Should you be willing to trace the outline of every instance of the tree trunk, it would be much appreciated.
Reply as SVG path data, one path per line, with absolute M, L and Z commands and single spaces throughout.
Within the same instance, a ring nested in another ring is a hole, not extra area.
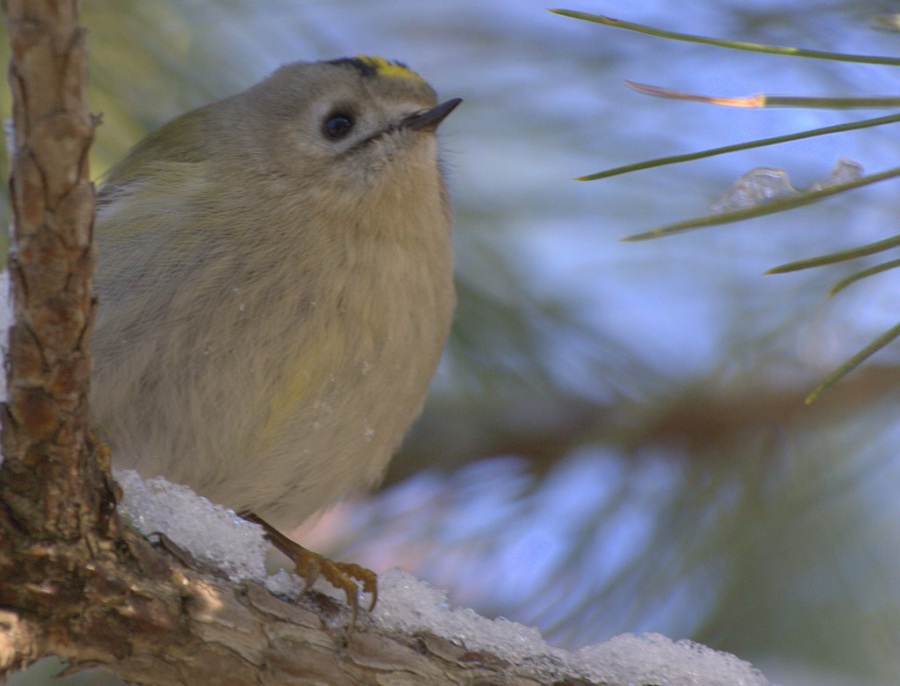
M 5 504 L 0 525 L 5 530 L 15 526 L 33 539 L 58 538 L 72 541 L 101 525 L 106 516 L 100 501 L 99 471 L 86 443 L 87 393 L 91 363 L 87 347 L 93 311 L 91 292 L 94 253 L 91 238 L 94 211 L 93 190 L 88 171 L 88 151 L 95 127 L 83 97 L 86 53 L 84 32 L 76 25 L 76 0 L 7 0 L 6 7 L 12 58 L 9 73 L 13 99 L 15 133 L 10 190 L 15 220 L 14 242 L 8 263 L 16 322 L 9 331 L 8 401 L 2 411 L 2 444 L 5 462 L 0 479 L 0 498 Z

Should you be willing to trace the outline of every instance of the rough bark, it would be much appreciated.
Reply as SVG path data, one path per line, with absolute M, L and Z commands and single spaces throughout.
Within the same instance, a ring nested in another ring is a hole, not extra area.
M 254 582 L 235 587 L 223 581 L 180 568 L 139 538 L 126 535 L 134 557 L 125 566 L 112 560 L 94 561 L 79 603 L 69 601 L 68 622 L 57 611 L 50 621 L 35 614 L 0 609 L 0 678 L 13 660 L 27 656 L 29 662 L 50 652 L 69 662 L 73 670 L 103 664 L 130 683 L 158 686 L 197 685 L 218 686 L 319 684 L 323 685 L 502 684 L 518 686 L 545 684 L 591 684 L 576 676 L 564 677 L 558 664 L 515 664 L 503 656 L 467 649 L 464 645 L 423 631 L 412 636 L 386 632 L 363 617 L 352 634 L 346 635 L 347 610 L 320 596 L 306 596 L 296 603 L 284 602 Z M 53 603 L 68 602 L 51 591 Z
M 87 156 L 95 126 L 84 101 L 85 35 L 76 22 L 75 1 L 7 0 L 6 8 L 11 52 L 9 80 L 12 89 L 15 132 L 10 191 L 15 220 L 14 243 L 8 263 L 16 322 L 9 332 L 8 401 L 2 411 L 2 441 L 5 463 L 0 478 L 0 496 L 4 503 L 1 527 L 23 529 L 33 538 L 60 538 L 75 540 L 107 519 L 100 498 L 102 477 L 86 443 L 87 391 L 91 369 L 87 345 L 93 310 L 91 292 L 94 255 L 91 240 L 93 220 L 93 186 L 89 180 Z

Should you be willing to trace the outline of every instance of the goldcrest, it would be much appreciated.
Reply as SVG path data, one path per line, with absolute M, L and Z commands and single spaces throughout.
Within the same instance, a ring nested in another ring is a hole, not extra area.
M 419 410 L 447 337 L 455 300 L 452 276 L 451 214 L 434 131 L 460 100 L 438 104 L 432 87 L 402 63 L 362 56 L 325 62 L 289 64 L 246 91 L 182 115 L 149 135 L 110 171 L 98 195 L 96 292 L 100 305 L 92 342 L 94 365 L 90 403 L 95 431 L 112 447 L 114 464 L 187 485 L 218 504 L 255 513 L 280 529 L 295 527 L 311 514 L 344 495 L 377 482 Z

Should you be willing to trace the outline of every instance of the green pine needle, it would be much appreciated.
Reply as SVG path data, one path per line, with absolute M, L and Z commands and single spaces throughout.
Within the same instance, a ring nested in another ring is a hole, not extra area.
M 896 247 L 900 245 L 900 234 L 892 237 L 846 250 L 781 265 L 768 270 L 765 274 L 779 274 L 802 270 L 837 263 L 871 255 Z
M 805 404 L 810 404 L 816 400 L 828 389 L 878 351 L 889 344 L 900 336 L 900 323 L 878 337 L 849 359 L 824 379 L 805 399 Z
M 868 277 L 875 275 L 900 267 L 900 259 L 893 260 L 862 270 L 847 277 L 837 282 L 832 288 L 829 293 L 829 297 L 833 297 L 837 293 L 850 285 Z
M 584 181 L 601 179 L 640 170 L 701 159 L 708 157 L 804 139 L 806 138 L 843 132 L 875 126 L 900 122 L 900 115 L 889 115 L 845 124 L 835 125 L 790 134 L 767 138 L 685 154 L 660 158 L 632 164 L 578 177 L 575 180 Z
M 781 46 L 775 46 L 706 37 L 663 30 L 640 24 L 618 20 L 610 17 L 563 9 L 550 9 L 549 11 L 560 15 L 633 31 L 667 39 L 710 45 L 732 49 L 787 56 L 832 60 L 846 62 L 900 66 L 900 59 L 879 56 L 856 55 L 810 50 Z
M 630 242 L 659 238 L 692 229 L 725 224 L 776 213 L 813 203 L 829 196 L 895 177 L 900 176 L 900 167 L 879 173 L 868 175 L 852 181 L 765 202 L 733 211 L 687 220 L 626 237 L 622 240 Z M 792 271 L 787 264 L 772 270 L 768 273 L 781 273 L 781 271 Z

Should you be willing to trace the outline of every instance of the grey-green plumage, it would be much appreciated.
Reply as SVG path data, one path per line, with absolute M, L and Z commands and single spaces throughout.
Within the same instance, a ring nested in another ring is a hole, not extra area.
M 97 432 L 112 445 L 114 465 L 133 467 L 146 476 L 162 475 L 236 510 L 251 509 L 277 526 L 290 527 L 349 491 L 376 482 L 420 408 L 446 338 L 454 305 L 450 209 L 438 161 L 435 128 L 456 102 L 438 108 L 433 90 L 413 72 L 378 57 L 291 65 L 244 92 L 177 118 L 143 140 L 111 171 L 99 195 L 96 234 L 99 250 L 96 287 L 101 306 L 93 338 L 94 370 L 91 405 Z

